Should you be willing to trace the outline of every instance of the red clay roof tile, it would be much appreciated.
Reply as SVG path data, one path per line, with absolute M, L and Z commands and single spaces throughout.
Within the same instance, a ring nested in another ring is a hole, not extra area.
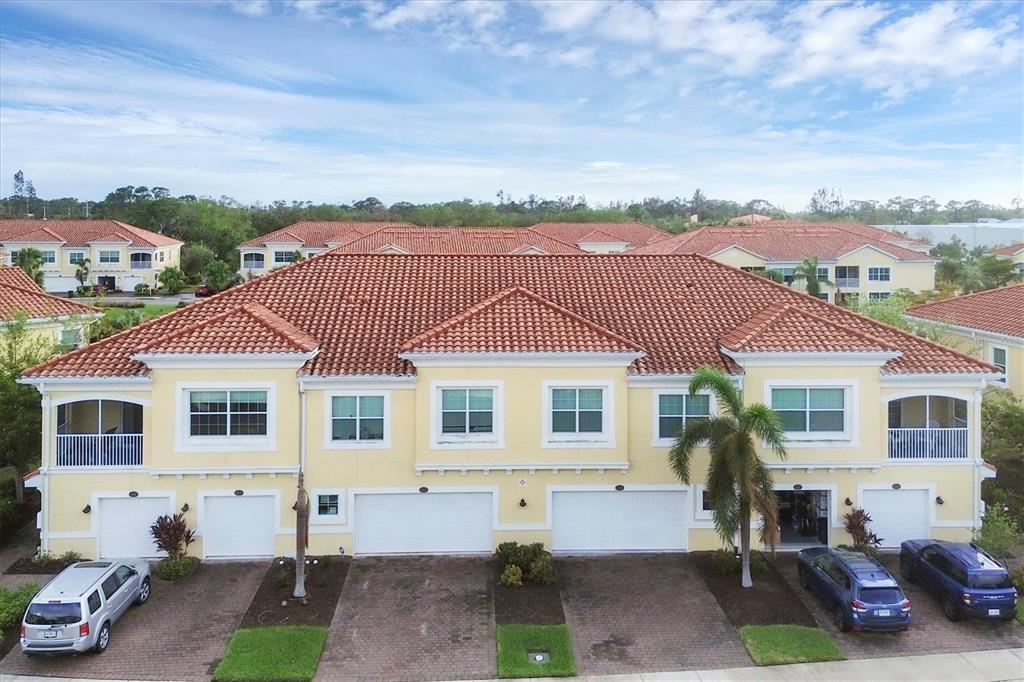
M 339 253 L 377 253 L 389 247 L 408 253 L 433 254 L 491 254 L 496 255 L 511 254 L 533 248 L 548 254 L 579 254 L 584 252 L 576 246 L 536 232 L 529 228 L 485 227 L 385 227 L 347 242 L 334 250 Z
M 261 248 L 278 243 L 301 243 L 307 248 L 326 248 L 349 241 L 385 227 L 416 227 L 412 224 L 405 222 L 377 221 L 301 221 L 242 243 L 238 248 Z
M 0 220 L 0 242 L 19 241 L 52 242 L 70 247 L 84 247 L 95 241 L 123 241 L 134 247 L 158 247 L 182 244 L 179 240 L 118 221 L 110 220 L 39 220 L 18 219 L 14 220 Z
M 625 223 L 547 222 L 543 222 L 530 226 L 533 230 L 568 243 L 576 244 L 583 243 L 593 231 L 598 231 L 608 235 L 611 239 L 603 238 L 599 240 L 590 239 L 590 241 L 604 241 L 625 242 L 632 248 L 668 238 L 671 234 L 650 225 L 637 222 Z
M 59 317 L 79 315 L 93 315 L 101 313 L 98 309 L 64 298 L 57 297 L 46 293 L 20 268 L 0 266 L 0 320 L 11 320 L 20 312 L 30 318 Z
M 797 351 L 820 352 L 877 352 L 898 350 L 895 344 L 837 322 L 826 319 L 808 310 L 802 309 L 791 304 L 770 306 L 722 337 L 721 346 L 733 351 L 754 352 L 792 352 Z
M 906 313 L 915 317 L 979 330 L 1024 338 L 1024 284 L 1018 284 L 924 304 L 910 308 Z

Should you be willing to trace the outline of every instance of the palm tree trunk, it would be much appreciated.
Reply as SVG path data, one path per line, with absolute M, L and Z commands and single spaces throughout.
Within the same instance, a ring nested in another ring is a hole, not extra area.
M 752 580 L 750 570 L 750 533 L 751 529 L 750 518 L 750 507 L 748 502 L 742 501 L 740 507 L 740 530 L 741 562 L 742 570 L 741 583 L 742 587 L 747 588 L 752 587 Z
M 298 491 L 296 509 L 296 546 L 295 569 L 295 584 L 292 597 L 299 599 L 306 597 L 305 576 L 305 552 L 308 541 L 308 520 L 310 507 L 304 484 L 304 474 L 300 471 L 298 478 Z

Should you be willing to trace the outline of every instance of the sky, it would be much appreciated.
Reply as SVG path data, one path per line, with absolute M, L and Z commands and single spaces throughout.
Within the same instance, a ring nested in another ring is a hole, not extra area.
M 0 3 L 0 194 L 7 194 L 14 171 L 22 169 L 42 197 L 99 198 L 121 185 L 164 186 L 176 194 L 228 196 L 240 201 L 304 200 L 347 203 L 372 195 L 384 201 L 493 200 L 499 189 L 514 197 L 584 195 L 591 204 L 691 195 L 697 187 L 710 197 L 736 200 L 765 199 L 789 210 L 801 210 L 817 187 L 837 187 L 848 200 L 930 195 L 941 201 L 974 199 L 1006 205 L 1024 192 L 1024 81 L 1021 2 L 663 2 L 617 1 L 502 3 L 483 1 L 339 2 L 315 0 L 198 2 L 4 2 Z

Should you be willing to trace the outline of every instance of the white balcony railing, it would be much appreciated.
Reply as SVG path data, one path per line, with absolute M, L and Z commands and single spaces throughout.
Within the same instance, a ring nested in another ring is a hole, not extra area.
M 888 428 L 888 458 L 893 459 L 965 459 L 968 454 L 968 428 Z
M 836 278 L 835 283 L 836 287 L 842 289 L 857 288 L 860 286 L 860 282 L 859 277 L 855 278 Z
M 152 261 L 131 261 L 130 268 L 134 270 L 137 269 L 152 269 Z
M 129 467 L 142 465 L 142 434 L 58 434 L 56 440 L 56 467 Z

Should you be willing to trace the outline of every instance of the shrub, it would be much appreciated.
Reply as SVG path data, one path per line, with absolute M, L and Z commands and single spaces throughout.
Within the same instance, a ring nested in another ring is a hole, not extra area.
M 502 576 L 511 567 L 515 567 L 518 571 L 520 578 L 525 577 L 526 582 L 545 585 L 553 583 L 555 579 L 554 572 L 554 564 L 551 555 L 540 542 L 523 545 L 516 542 L 500 543 L 496 550 L 500 565 L 504 566 Z
M 867 553 L 869 549 L 874 550 L 881 545 L 882 539 L 869 529 L 872 521 L 871 516 L 863 509 L 855 507 L 844 516 L 844 528 L 852 538 L 854 551 Z
M 880 553 L 877 548 L 867 546 L 859 548 L 849 544 L 841 544 L 836 545 L 836 549 L 862 553 L 868 556 L 876 559 L 880 557 Z
M 499 584 L 508 587 L 519 587 L 523 586 L 523 571 L 520 567 L 512 562 L 506 565 L 499 578 Z
M 527 578 L 529 582 L 542 585 L 549 585 L 555 583 L 554 563 L 550 553 L 546 553 L 536 558 L 530 563 Z
M 40 588 L 33 582 L 22 586 L 13 591 L 5 588 L 0 588 L 0 633 L 4 630 L 21 619 L 28 605 Z
M 186 285 L 187 281 L 186 277 L 182 271 L 175 267 L 167 267 L 157 275 L 157 280 L 160 286 L 166 293 L 171 295 L 179 293 Z
M 15 509 L 15 503 L 11 499 L 4 497 L 0 497 L 0 526 L 3 526 L 12 515 Z
M 140 309 L 145 307 L 145 303 L 138 301 L 111 301 L 98 304 L 96 306 L 105 309 L 109 308 L 128 309 Z
M 731 550 L 719 549 L 711 553 L 711 564 L 716 573 L 720 575 L 739 575 L 742 570 L 742 561 L 740 556 Z M 761 551 L 750 550 L 750 566 L 751 576 L 755 577 L 767 574 L 769 569 L 767 559 Z
M 981 528 L 972 531 L 972 541 L 977 545 L 999 560 L 1005 563 L 1008 557 L 1018 544 L 1024 541 L 1024 536 L 1016 524 L 1002 508 L 994 506 L 987 509 Z
M 194 541 L 195 531 L 189 528 L 183 513 L 177 513 L 172 516 L 166 515 L 160 516 L 150 528 L 150 532 L 158 549 L 167 553 L 170 558 L 178 559 L 185 555 L 188 545 Z
M 145 283 L 139 283 L 134 287 L 134 291 L 135 295 L 140 296 L 149 296 L 151 293 L 151 289 L 149 285 Z
M 1010 571 L 1010 577 L 1013 584 L 1016 588 L 1019 594 L 1024 594 L 1024 566 L 1022 566 Z
M 198 557 L 190 556 L 185 556 L 173 557 L 169 556 L 160 560 L 154 568 L 153 573 L 157 578 L 167 581 L 174 581 L 189 576 L 197 570 L 201 562 Z
M 41 551 L 32 558 L 32 563 L 43 570 L 53 570 L 58 571 L 63 569 L 72 564 L 83 560 L 82 554 L 74 551 L 68 551 L 56 557 L 48 551 Z

